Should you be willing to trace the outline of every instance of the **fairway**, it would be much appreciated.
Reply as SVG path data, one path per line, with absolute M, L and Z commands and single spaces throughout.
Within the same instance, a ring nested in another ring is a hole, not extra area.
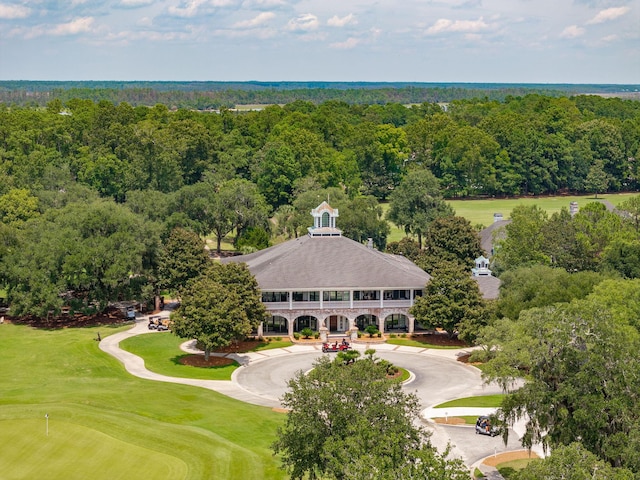
M 277 427 L 285 417 L 267 408 L 246 404 L 202 388 L 139 379 L 128 374 L 119 362 L 100 350 L 94 338 L 99 330 L 103 338 L 131 326 L 48 330 L 5 324 L 0 325 L 0 446 L 0 478 L 87 479 L 101 478 L 134 480 L 271 479 L 286 478 L 270 448 Z M 45 434 L 45 416 L 49 413 L 49 439 Z M 34 449 L 39 457 L 34 461 Z
M 114 438 L 93 429 L 54 418 L 49 419 L 48 435 L 44 418 L 0 421 L 0 443 L 2 447 L 2 479 L 7 480 L 19 480 L 29 478 L 64 479 L 83 479 L 102 480 L 142 478 L 162 478 L 179 480 L 186 478 L 188 467 L 184 461 L 159 449 L 143 448 Z
M 456 215 L 467 219 L 474 226 L 489 227 L 494 221 L 493 213 L 502 213 L 504 220 L 508 219 L 513 208 L 519 205 L 531 206 L 535 205 L 546 211 L 549 216 L 559 211 L 563 208 L 569 209 L 570 202 L 577 201 L 579 208 L 584 207 L 587 203 L 605 200 L 616 206 L 629 198 L 638 195 L 638 192 L 631 193 L 609 194 L 599 195 L 597 200 L 592 196 L 557 196 L 539 197 L 501 198 L 465 200 L 446 200 L 454 209 Z M 387 239 L 388 242 L 398 241 L 406 236 L 404 231 L 389 221 L 390 233 Z M 389 203 L 380 204 L 386 216 L 389 207 Z

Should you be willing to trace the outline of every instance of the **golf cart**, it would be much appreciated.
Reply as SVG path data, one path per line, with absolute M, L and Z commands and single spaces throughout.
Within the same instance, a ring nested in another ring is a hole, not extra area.
M 479 416 L 476 422 L 475 429 L 475 433 L 478 434 L 487 435 L 493 437 L 499 435 L 499 430 L 497 426 L 492 425 L 489 416 Z

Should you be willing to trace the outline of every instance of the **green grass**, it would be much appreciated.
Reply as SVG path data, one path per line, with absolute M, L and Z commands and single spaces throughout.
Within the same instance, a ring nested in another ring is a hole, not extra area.
M 564 206 L 568 210 L 570 202 L 577 201 L 580 208 L 591 202 L 597 201 L 594 196 L 550 196 L 548 197 L 530 197 L 507 199 L 458 200 L 451 200 L 447 202 L 455 209 L 457 215 L 468 219 L 472 225 L 482 224 L 486 227 L 493 223 L 493 213 L 502 213 L 504 219 L 508 219 L 511 212 L 515 206 L 522 205 L 530 206 L 535 205 L 544 210 L 550 215 L 561 210 Z M 629 193 L 625 194 L 612 194 L 598 195 L 598 199 L 606 200 L 617 206 L 623 201 L 633 196 L 637 195 L 637 193 Z
M 403 382 L 407 381 L 410 377 L 410 375 L 409 371 L 401 367 L 397 367 L 398 369 L 401 373 L 397 380 L 402 383 Z
M 147 369 L 156 373 L 174 377 L 216 380 L 230 380 L 234 370 L 238 368 L 239 364 L 235 362 L 231 365 L 219 367 L 195 367 L 181 364 L 179 360 L 189 354 L 179 349 L 180 344 L 184 343 L 185 339 L 177 337 L 169 332 L 158 332 L 131 337 L 120 342 L 121 348 L 143 358 Z
M 549 215 L 560 211 L 563 207 L 568 209 L 571 201 L 577 201 L 580 208 L 596 200 L 594 196 L 550 196 L 548 197 L 533 197 L 498 199 L 462 200 L 449 200 L 448 202 L 454 209 L 457 215 L 468 219 L 473 226 L 480 225 L 487 227 L 493 223 L 493 213 L 502 213 L 504 219 L 508 219 L 511 212 L 516 205 L 536 205 L 546 211 Z M 622 194 L 612 194 L 598 195 L 598 199 L 604 199 L 617 206 L 622 202 L 638 193 L 624 193 Z M 389 221 L 390 233 L 387 238 L 388 242 L 398 241 L 405 237 L 404 232 Z M 380 203 L 385 215 L 389 207 L 389 203 Z
M 527 458 L 523 459 L 519 459 L 506 462 L 498 464 L 496 467 L 501 475 L 506 479 L 512 478 L 513 474 L 521 470 L 527 466 L 530 462 L 538 460 L 537 458 Z
M 479 479 L 486 478 L 482 472 L 477 468 L 476 467 L 473 473 L 473 478 L 475 479 Z
M 280 479 L 286 477 L 270 448 L 277 426 L 282 424 L 285 417 L 266 408 L 249 405 L 202 388 L 143 380 L 129 375 L 120 362 L 100 350 L 95 339 L 98 329 L 103 337 L 129 327 L 46 330 L 35 330 L 25 326 L 2 324 L 0 328 L 0 402 L 0 470 L 2 479 L 44 478 L 53 480 L 135 478 L 184 480 L 212 478 L 229 479 Z M 49 413 L 49 438 L 45 434 L 45 413 Z
M 454 400 L 437 405 L 435 408 L 470 407 L 499 407 L 505 395 L 501 394 L 496 394 L 494 395 L 487 395 L 483 396 L 467 397 Z
M 69 473 L 68 479 L 75 476 L 72 472 L 92 472 L 90 478 L 97 479 L 126 478 L 185 478 L 188 470 L 187 464 L 179 458 L 164 453 L 163 449 L 147 448 L 131 444 L 105 434 L 95 429 L 72 423 L 58 417 L 55 409 L 49 422 L 49 432 L 47 436 L 45 418 L 17 419 L 0 421 L 0 442 L 2 446 L 3 479 L 12 479 L 65 477 Z M 73 458 L 68 455 L 69 450 L 78 452 Z
M 410 346 L 422 348 L 439 349 L 460 349 L 460 346 L 446 346 L 435 344 L 430 344 L 426 342 L 414 340 L 406 338 L 387 338 L 386 343 L 395 345 Z
M 261 343 L 255 348 L 251 351 L 259 351 L 275 349 L 280 348 L 284 348 L 292 346 L 294 343 L 289 340 L 273 340 Z

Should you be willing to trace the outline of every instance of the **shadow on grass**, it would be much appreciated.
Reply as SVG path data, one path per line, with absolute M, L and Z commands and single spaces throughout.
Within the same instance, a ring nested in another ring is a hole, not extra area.
M 502 468 L 498 468 L 499 473 L 506 479 L 512 478 L 515 473 L 516 475 L 517 470 L 511 467 L 504 467 Z

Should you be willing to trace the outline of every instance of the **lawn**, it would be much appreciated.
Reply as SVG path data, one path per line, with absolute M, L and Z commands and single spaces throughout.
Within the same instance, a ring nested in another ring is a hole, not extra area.
M 54 479 L 94 479 L 101 480 L 138 478 L 153 479 L 274 479 L 285 478 L 269 447 L 284 416 L 267 408 L 245 404 L 208 390 L 189 386 L 147 381 L 129 375 L 118 361 L 100 350 L 95 340 L 98 328 L 47 330 L 36 330 L 26 326 L 3 324 L 0 329 L 0 440 L 2 447 L 0 466 L 3 479 L 41 478 Z M 129 327 L 111 328 L 102 326 L 98 329 L 103 337 Z M 49 414 L 49 436 L 45 431 L 45 414 Z
M 153 372 L 164 375 L 176 377 L 215 380 L 230 380 L 233 371 L 239 367 L 238 362 L 233 365 L 203 368 L 180 364 L 180 358 L 190 355 L 179 349 L 180 344 L 184 343 L 185 339 L 177 337 L 169 332 L 162 332 L 134 336 L 120 342 L 120 347 L 124 350 L 139 356 L 144 359 L 146 368 Z
M 465 345 L 444 345 L 435 343 L 431 343 L 427 340 L 423 341 L 418 340 L 414 340 L 410 338 L 399 338 L 387 338 L 387 343 L 390 343 L 392 345 L 403 345 L 407 347 L 433 348 L 450 349 L 454 350 L 465 347 Z
M 497 394 L 493 395 L 487 395 L 483 396 L 467 397 L 454 400 L 435 406 L 434 408 L 442 408 L 465 407 L 486 407 L 488 408 L 499 407 L 505 395 L 501 394 Z
M 526 458 L 522 459 L 518 459 L 498 464 L 496 467 L 501 475 L 507 480 L 513 476 L 517 472 L 525 468 L 530 462 L 539 460 L 536 458 Z
M 209 380 L 230 380 L 233 371 L 240 366 L 236 363 L 227 366 L 204 367 L 197 367 L 181 364 L 180 359 L 188 355 L 178 347 L 186 341 L 168 332 L 162 332 L 135 336 L 126 339 L 119 343 L 121 348 L 144 359 L 146 368 L 156 373 L 174 377 L 204 379 Z M 288 340 L 275 340 L 257 343 L 256 347 L 251 351 L 257 351 L 288 347 L 294 344 Z

